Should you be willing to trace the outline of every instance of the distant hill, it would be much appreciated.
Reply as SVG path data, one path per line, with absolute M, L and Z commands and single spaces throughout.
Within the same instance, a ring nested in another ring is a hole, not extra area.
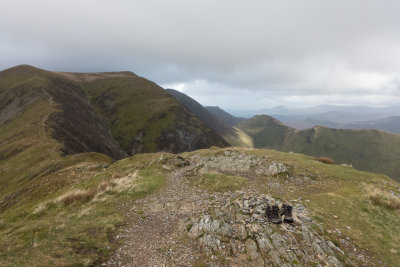
M 251 137 L 250 137 L 239 129 L 228 124 L 221 120 L 216 116 L 212 114 L 209 110 L 193 99 L 185 94 L 173 89 L 166 89 L 167 92 L 174 97 L 183 105 L 187 108 L 200 119 L 209 127 L 213 129 L 224 138 L 227 142 L 233 146 L 253 147 L 253 142 Z M 225 117 L 231 118 L 236 118 L 219 108 L 219 114 L 225 114 Z
M 277 120 L 269 116 L 265 115 L 257 115 L 252 118 L 244 121 L 243 121 L 237 125 L 237 127 L 252 137 L 254 141 L 254 146 L 257 148 L 261 148 L 280 149 L 285 142 L 287 137 L 291 135 L 294 129 L 284 125 Z
M 335 123 L 339 125 L 344 124 L 352 123 L 354 122 L 371 120 L 380 119 L 387 117 L 387 115 L 383 113 L 382 114 L 378 113 L 366 113 L 362 112 L 342 111 L 331 111 L 322 113 L 306 114 L 279 114 L 269 113 L 268 115 L 278 119 L 284 123 L 290 123 L 312 119 L 312 120 L 323 121 L 327 121 Z
M 400 116 L 394 116 L 390 117 L 377 120 L 367 121 L 357 122 L 344 125 L 343 128 L 348 129 L 376 129 L 394 133 L 400 133 Z
M 400 107 L 398 106 L 379 107 L 359 106 L 347 106 L 325 105 L 316 105 L 318 106 L 305 107 L 283 106 L 279 106 L 272 108 L 267 108 L 256 110 L 246 110 L 238 111 L 238 113 L 253 114 L 265 114 L 272 115 L 270 114 L 278 115 L 295 116 L 299 115 L 304 116 L 310 116 L 310 118 L 314 118 L 313 115 L 335 112 L 343 113 L 356 114 L 364 114 L 377 115 L 386 117 L 391 116 L 400 115 Z
M 214 130 L 221 135 L 231 135 L 235 133 L 231 126 L 228 125 L 224 122 L 220 120 L 199 103 L 190 97 L 185 94 L 173 89 L 165 89 L 169 94 L 175 98 L 182 104 L 186 107 L 194 114 L 203 121 L 206 125 Z
M 310 128 L 317 126 L 322 126 L 331 128 L 344 129 L 352 129 L 356 130 L 361 129 L 371 129 L 380 130 L 393 133 L 400 133 L 400 116 L 393 116 L 376 120 L 364 121 L 355 122 L 346 124 L 344 123 L 337 123 L 332 121 L 326 120 L 320 120 L 309 118 L 302 120 L 289 122 L 285 122 L 285 125 L 295 128 L 300 130 Z
M 243 118 L 236 117 L 225 111 L 217 106 L 206 106 L 205 108 L 212 114 L 221 121 L 231 126 L 235 126 L 236 125 L 240 122 L 245 120 L 247 119 Z
M 285 122 L 284 124 L 288 126 L 292 127 L 299 130 L 310 128 L 317 126 L 322 126 L 332 128 L 342 128 L 343 126 L 343 124 L 336 123 L 332 121 L 326 120 L 320 120 L 309 118 L 305 118 L 307 119 L 297 121 L 289 122 Z
M 335 129 L 323 127 L 316 127 L 299 131 L 284 125 L 271 117 L 266 115 L 259 115 L 241 123 L 237 126 L 254 139 L 255 148 L 271 148 L 283 151 L 302 153 L 313 156 L 326 156 L 332 158 L 338 163 L 344 163 L 351 164 L 357 169 L 387 174 L 396 180 L 400 180 L 400 135 L 374 130 L 355 130 Z
M 278 106 L 270 109 L 248 110 L 237 110 L 235 114 L 242 114 L 241 116 L 248 118 L 258 114 L 265 114 L 273 117 L 288 125 L 292 126 L 298 129 L 303 129 L 316 126 L 324 126 L 338 128 L 342 127 L 347 124 L 357 123 L 363 121 L 379 120 L 395 116 L 400 116 L 400 106 L 377 107 L 359 106 L 345 106 L 323 105 L 317 105 L 319 106 L 305 107 L 298 107 Z M 315 122 L 310 121 L 315 119 Z

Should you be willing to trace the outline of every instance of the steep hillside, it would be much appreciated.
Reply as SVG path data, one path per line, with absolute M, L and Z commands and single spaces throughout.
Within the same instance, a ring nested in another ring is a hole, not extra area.
M 65 154 L 69 154 L 92 151 L 106 154 L 114 158 L 121 158 L 127 155 L 119 149 L 119 145 L 113 138 L 109 132 L 109 125 L 92 107 L 89 103 L 85 91 L 72 81 L 56 74 L 29 66 L 23 65 L 0 72 L 0 124 L 4 131 L 9 131 L 12 126 L 13 121 L 18 115 L 33 113 L 29 109 L 38 105 L 45 106 L 49 106 L 47 114 L 43 114 L 42 125 L 43 129 L 53 138 L 63 145 L 61 149 Z M 17 134 L 11 137 L 19 139 Z M 23 148 L 15 148 L 20 151 Z M 14 142 L 7 142 L 12 145 Z M 25 122 L 29 124 L 30 120 Z M 31 115 L 35 116 L 35 112 Z M 4 150 L 4 146 L 0 149 Z
M 315 128 L 300 131 L 293 135 L 289 139 L 281 149 L 285 151 L 291 151 L 316 156 L 326 156 L 330 157 L 339 163 L 343 163 L 352 164 L 353 167 L 363 170 L 386 174 L 397 180 L 400 180 L 400 135 L 391 134 L 375 130 L 359 130 L 355 131 L 349 130 L 334 129 L 322 127 L 313 127 Z
M 91 103 L 96 109 L 110 124 L 112 134 L 124 151 L 131 155 L 138 153 L 160 151 L 179 152 L 212 146 L 226 146 L 227 144 L 219 135 L 209 128 L 156 84 L 146 79 L 129 72 L 120 72 L 116 73 L 59 73 L 63 76 L 75 81 L 87 92 Z
M 194 114 L 199 118 L 208 126 L 213 129 L 222 136 L 235 134 L 234 130 L 228 125 L 221 121 L 216 117 L 212 114 L 204 107 L 199 103 L 190 97 L 185 94 L 173 89 L 166 89 L 167 92 L 176 99 L 182 104 L 186 107 Z
M 213 129 L 225 139 L 230 145 L 234 146 L 249 147 L 249 148 L 253 147 L 253 143 L 252 138 L 238 128 L 229 125 L 215 116 L 199 103 L 190 97 L 176 90 L 170 89 L 166 89 L 166 91 L 179 101 L 183 105 L 187 108 L 206 124 L 209 127 Z M 231 114 L 224 112 L 229 115 Z
M 221 121 L 231 126 L 235 126 L 236 125 L 240 122 L 245 120 L 247 119 L 243 118 L 236 117 L 225 111 L 217 106 L 206 106 L 205 108 L 212 114 Z
M 284 125 L 271 117 L 264 115 L 259 115 L 239 124 L 238 127 L 253 138 L 255 147 L 260 148 L 271 148 L 284 151 L 290 151 L 315 156 L 326 156 L 335 160 L 336 162 L 350 164 L 357 169 L 387 174 L 396 180 L 400 180 L 400 135 L 387 133 L 374 130 L 345 130 L 319 127 L 298 131 Z

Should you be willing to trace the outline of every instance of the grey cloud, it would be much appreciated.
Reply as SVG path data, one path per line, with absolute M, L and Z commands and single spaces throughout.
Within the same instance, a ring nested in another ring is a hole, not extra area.
M 307 102 L 330 101 L 325 95 L 336 95 L 338 102 L 352 100 L 352 104 L 359 104 L 356 97 L 345 97 L 350 94 L 368 96 L 357 98 L 374 106 L 373 96 L 382 91 L 389 96 L 400 96 L 399 87 L 393 84 L 400 79 L 400 2 L 385 0 L 339 0 L 269 1 L 209 0 L 197 1 L 177 0 L 167 1 L 89 0 L 85 1 L 43 0 L 32 1 L 6 0 L 0 2 L 0 69 L 23 63 L 29 64 L 48 69 L 72 71 L 96 71 L 129 70 L 164 85 L 186 83 L 186 93 L 208 102 L 214 101 L 206 94 L 229 95 L 230 101 L 226 101 L 225 107 L 246 98 L 250 104 L 267 105 L 286 103 L 296 103 L 296 98 Z M 206 81 L 196 85 L 195 81 Z M 189 85 L 196 86 L 190 90 Z M 388 97 L 380 99 L 386 101 Z

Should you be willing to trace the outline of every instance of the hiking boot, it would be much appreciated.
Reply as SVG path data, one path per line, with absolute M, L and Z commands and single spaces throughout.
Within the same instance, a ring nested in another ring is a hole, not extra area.
M 281 218 L 285 213 L 286 209 L 286 204 L 282 204 L 281 208 L 279 208 L 278 213 Z
M 282 218 L 279 214 L 279 207 L 275 205 L 271 207 L 273 208 L 272 209 L 270 221 L 275 224 L 279 224 L 282 223 Z
M 282 208 L 284 211 L 284 213 L 282 214 L 284 217 L 284 221 L 288 223 L 293 223 L 292 210 L 292 206 L 285 204 L 284 205 L 283 203 Z
M 272 209 L 270 205 L 267 205 L 266 209 L 265 210 L 265 214 L 269 221 L 270 220 L 272 219 Z

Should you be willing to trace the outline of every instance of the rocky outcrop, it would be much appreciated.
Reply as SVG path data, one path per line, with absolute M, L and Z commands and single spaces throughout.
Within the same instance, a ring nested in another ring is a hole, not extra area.
M 174 127 L 163 129 L 160 135 L 156 140 L 157 148 L 158 151 L 166 151 L 174 153 L 197 150 L 198 149 L 207 148 L 211 146 L 226 147 L 230 145 L 227 142 L 213 130 L 209 128 L 201 121 L 192 115 L 187 109 L 181 106 L 176 109 L 176 119 Z
M 333 266 L 337 267 L 352 263 L 340 248 L 335 245 L 322 234 L 323 230 L 321 225 L 317 224 L 309 215 L 308 210 L 300 204 L 294 205 L 293 209 L 294 223 L 279 225 L 272 224 L 265 215 L 266 206 L 273 203 L 280 205 L 278 201 L 269 196 L 262 195 L 256 196 L 242 195 L 235 200 L 231 199 L 232 204 L 211 211 L 198 217 L 192 218 L 186 222 L 187 236 L 196 241 L 200 248 L 208 255 L 223 255 L 232 259 L 232 266 Z
M 199 168 L 199 173 L 204 173 L 212 171 L 234 174 L 239 174 L 247 176 L 259 175 L 263 175 L 292 178 L 294 173 L 291 166 L 285 163 L 272 161 L 268 156 L 257 157 L 234 151 L 225 150 L 223 155 L 217 156 L 205 157 L 195 156 L 193 159 L 195 163 Z

